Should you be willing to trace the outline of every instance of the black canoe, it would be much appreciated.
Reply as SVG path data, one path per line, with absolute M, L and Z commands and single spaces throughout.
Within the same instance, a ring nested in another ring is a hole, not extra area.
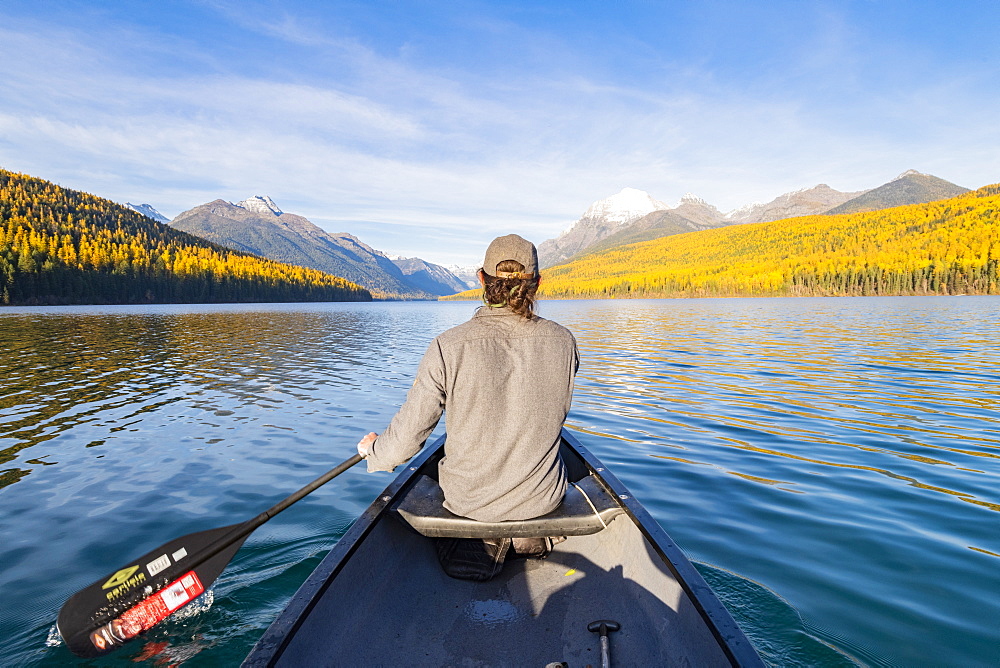
M 444 437 L 422 451 L 359 518 L 304 583 L 247 656 L 243 666 L 541 666 L 562 662 L 572 667 L 602 666 L 601 639 L 587 627 L 600 620 L 616 621 L 618 630 L 609 634 L 610 660 L 614 666 L 758 666 L 764 665 L 737 624 L 687 558 L 621 482 L 566 429 L 561 452 L 572 482 L 563 505 L 547 517 L 521 522 L 505 522 L 487 526 L 454 516 L 440 508 L 440 489 L 436 486 L 437 464 L 443 453 Z M 450 578 L 442 571 L 431 536 L 477 535 L 477 531 L 510 536 L 566 535 L 546 559 L 509 559 L 498 577 L 485 583 Z

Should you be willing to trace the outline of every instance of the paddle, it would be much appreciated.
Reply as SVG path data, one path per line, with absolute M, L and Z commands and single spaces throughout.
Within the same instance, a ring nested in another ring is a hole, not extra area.
M 71 596 L 61 608 L 56 622 L 59 633 L 71 651 L 80 657 L 94 657 L 110 652 L 160 622 L 207 590 L 228 564 L 250 533 L 280 512 L 361 461 L 362 457 L 355 455 L 274 506 L 248 521 L 219 528 L 190 534 L 166 543 L 102 578 Z

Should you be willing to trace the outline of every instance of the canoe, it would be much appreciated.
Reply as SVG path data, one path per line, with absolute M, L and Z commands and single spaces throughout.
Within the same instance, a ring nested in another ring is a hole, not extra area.
M 483 524 L 455 516 L 441 508 L 436 476 L 446 436 L 422 450 L 341 538 L 251 650 L 242 666 L 499 666 L 601 666 L 604 657 L 617 666 L 764 666 L 750 642 L 692 564 L 625 486 L 565 428 L 560 449 L 571 483 L 562 506 L 551 514 L 531 521 Z M 445 574 L 438 560 L 434 537 L 480 535 L 476 531 L 505 536 L 567 535 L 545 559 L 508 559 L 498 577 L 485 582 L 454 579 Z M 615 623 L 605 625 L 604 640 L 598 626 L 603 619 Z

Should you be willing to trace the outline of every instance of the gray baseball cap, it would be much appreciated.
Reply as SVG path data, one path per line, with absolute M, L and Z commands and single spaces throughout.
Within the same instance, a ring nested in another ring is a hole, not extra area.
M 537 275 L 538 266 L 537 251 L 533 244 L 515 233 L 493 239 L 486 252 L 483 267 L 485 273 L 503 278 L 518 278 L 522 279 L 533 278 Z M 496 270 L 497 265 L 506 260 L 515 260 L 524 266 L 523 272 L 500 272 Z

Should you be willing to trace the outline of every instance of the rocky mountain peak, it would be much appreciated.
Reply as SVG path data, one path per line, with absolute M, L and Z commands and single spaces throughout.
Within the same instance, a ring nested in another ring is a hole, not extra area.
M 678 208 L 684 204 L 688 204 L 707 205 L 707 201 L 697 196 L 692 193 L 688 192 L 683 195 L 680 199 L 676 208 Z
M 480 267 L 479 265 L 466 266 L 458 265 L 449 265 L 445 267 L 469 289 L 478 287 L 478 277 L 477 273 Z
M 464 291 L 474 286 L 456 276 L 448 268 L 425 261 L 419 258 L 410 258 L 387 255 L 390 260 L 400 269 L 409 282 L 429 293 L 439 295 L 452 294 Z
M 680 200 L 677 206 L 670 211 L 688 220 L 702 226 L 714 226 L 724 220 L 724 215 L 713 205 L 691 193 L 686 193 Z
M 669 208 L 666 204 L 653 198 L 647 192 L 627 187 L 614 195 L 597 201 L 590 205 L 582 217 L 555 239 L 547 240 L 538 246 L 539 261 L 542 267 L 551 266 L 574 255 L 584 248 L 613 234 L 619 229 L 632 223 L 655 211 L 664 210 Z
M 739 220 L 744 217 L 748 217 L 765 206 L 765 203 L 757 201 L 743 205 L 725 214 L 725 218 L 728 220 Z
M 891 181 L 864 193 L 824 213 L 831 214 L 853 213 L 876 210 L 905 205 L 920 204 L 956 196 L 968 191 L 968 189 L 932 175 L 921 173 L 915 170 L 908 170 Z
M 666 204 L 653 198 L 644 191 L 626 187 L 618 193 L 607 198 L 596 201 L 588 208 L 582 217 L 594 219 L 600 218 L 607 222 L 622 224 L 636 220 L 654 211 L 669 208 Z
M 126 202 L 125 206 L 160 223 L 166 223 L 170 220 L 164 216 L 151 205 L 146 203 L 140 204 L 135 204 L 128 202 Z
M 916 170 L 910 169 L 895 177 L 892 181 L 897 181 L 904 178 L 912 176 L 928 176 Z
M 726 222 L 737 224 L 764 222 L 799 216 L 820 214 L 861 194 L 861 192 L 841 192 L 831 188 L 826 184 L 819 184 L 813 187 L 800 189 L 780 195 L 769 203 L 757 203 L 739 208 L 725 215 Z
M 272 214 L 276 216 L 282 215 L 282 211 L 268 195 L 256 195 L 254 196 L 234 204 L 234 205 L 253 212 L 263 214 Z

